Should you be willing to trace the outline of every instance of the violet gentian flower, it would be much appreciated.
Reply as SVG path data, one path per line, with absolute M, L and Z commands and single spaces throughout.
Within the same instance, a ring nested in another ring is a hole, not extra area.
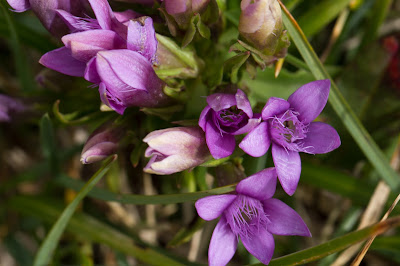
M 300 177 L 301 169 L 301 163 L 299 152 L 303 152 L 311 154 L 320 154 L 329 152 L 339 147 L 341 143 L 339 135 L 333 127 L 327 124 L 320 122 L 312 122 L 321 112 L 327 103 L 330 87 L 330 80 L 317 80 L 304 85 L 298 89 L 286 100 L 273 97 L 269 99 L 262 111 L 262 117 L 263 121 L 247 135 L 239 145 L 240 148 L 250 155 L 256 157 L 264 155 L 267 151 L 272 143 L 272 156 L 281 185 L 287 194 L 291 195 L 295 192 Z
M 130 20 L 127 27 L 125 21 L 136 13 L 124 12 L 117 15 L 113 13 L 107 1 L 103 0 L 89 0 L 96 16 L 97 20 L 80 19 L 72 16 L 66 12 L 59 12 L 73 31 L 77 32 L 64 36 L 62 40 L 65 46 L 50 52 L 41 57 L 40 63 L 47 67 L 67 75 L 84 77 L 89 81 L 98 85 L 101 101 L 120 114 L 128 107 L 132 106 L 149 107 L 157 107 L 165 105 L 169 102 L 169 98 L 163 93 L 164 84 L 154 72 L 153 65 L 156 61 L 157 42 L 153 25 L 152 19 L 148 17 L 142 17 L 136 21 Z
M 244 92 L 238 89 L 236 94 L 218 93 L 213 94 L 207 97 L 207 101 L 208 105 L 203 109 L 199 119 L 199 126 L 205 131 L 207 144 L 213 157 L 217 159 L 223 158 L 231 155 L 235 148 L 235 135 L 239 135 L 250 131 L 260 122 L 260 118 L 253 118 L 253 112 L 249 101 Z
M 210 157 L 210 155 L 205 142 L 204 132 L 198 127 L 175 127 L 152 132 L 143 139 L 149 146 L 145 152 L 145 157 L 151 157 L 150 160 L 144 169 L 145 172 L 162 175 L 166 175 L 193 168 L 207 161 Z
M 235 194 L 230 194 L 210 196 L 201 199 L 196 202 L 195 206 L 200 217 L 205 220 L 209 221 L 221 217 L 213 233 L 208 252 L 209 265 L 226 265 L 232 258 L 236 250 L 239 238 L 248 251 L 264 264 L 268 264 L 272 257 L 275 245 L 274 243 L 273 234 L 280 235 L 287 235 L 312 236 L 306 225 L 299 215 L 295 211 L 280 200 L 271 198 L 275 194 L 276 184 L 276 173 L 275 168 L 267 168 L 245 179 L 238 183 Z
M 90 135 L 83 148 L 80 161 L 84 164 L 88 164 L 100 161 L 106 159 L 107 157 L 116 153 L 118 149 L 120 141 L 124 133 L 123 128 L 106 123 L 101 126 L 97 129 Z

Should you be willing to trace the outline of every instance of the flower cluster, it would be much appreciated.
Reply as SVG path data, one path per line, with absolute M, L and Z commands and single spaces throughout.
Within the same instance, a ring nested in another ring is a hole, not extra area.
M 141 17 L 137 20 L 138 14 L 132 11 L 128 11 L 120 13 L 113 12 L 107 1 L 103 0 L 89 0 L 97 19 L 76 17 L 64 10 L 57 10 L 57 12 L 73 33 L 63 36 L 61 39 L 65 46 L 50 52 L 42 56 L 40 63 L 47 67 L 67 75 L 82 77 L 99 86 L 99 91 L 102 102 L 120 114 L 123 114 L 126 108 L 131 106 L 152 107 L 167 105 L 169 100 L 163 92 L 164 83 L 155 73 L 153 66 L 156 61 L 157 42 L 152 19 L 148 17 Z
M 320 114 L 328 101 L 330 86 L 330 80 L 317 80 L 301 86 L 287 100 L 279 98 L 257 99 L 262 105 L 258 108 L 245 92 L 252 91 L 236 81 L 243 76 L 238 74 L 246 60 L 246 69 L 251 75 L 258 65 L 263 69 L 285 55 L 288 43 L 283 27 L 280 6 L 276 0 L 242 0 L 238 29 L 240 36 L 233 51 L 241 53 L 227 60 L 224 53 L 220 71 L 214 71 L 209 58 L 205 57 L 213 39 L 217 39 L 224 24 L 220 17 L 222 1 L 210 0 L 133 0 L 124 2 L 148 5 L 143 11 L 155 6 L 161 15 L 144 16 L 132 10 L 114 12 L 107 0 L 88 0 L 89 5 L 79 1 L 57 0 L 42 1 L 28 0 L 7 0 L 14 10 L 20 12 L 31 8 L 50 32 L 57 31 L 63 46 L 43 55 L 39 62 L 46 67 L 69 76 L 82 77 L 94 87 L 98 87 L 101 101 L 118 114 L 112 124 L 109 120 L 94 131 L 85 144 L 81 157 L 82 163 L 87 164 L 99 161 L 128 147 L 132 147 L 131 157 L 148 157 L 144 159 L 133 158 L 140 164 L 145 161 L 143 172 L 159 175 L 168 175 L 184 171 L 189 171 L 198 166 L 216 165 L 245 154 L 255 157 L 263 156 L 271 148 L 274 166 L 241 180 L 232 194 L 210 196 L 197 200 L 195 206 L 200 217 L 208 221 L 221 217 L 211 238 L 209 250 L 209 264 L 214 265 L 225 265 L 232 259 L 240 239 L 247 250 L 263 263 L 268 264 L 273 255 L 275 243 L 272 235 L 289 235 L 312 236 L 299 214 L 280 200 L 272 198 L 275 193 L 278 178 L 284 191 L 291 196 L 297 189 L 301 172 L 300 152 L 311 154 L 323 154 L 338 148 L 341 143 L 339 135 L 333 127 L 320 121 L 314 121 Z M 7 121 L 12 113 L 22 112 L 24 108 L 17 100 L 0 95 L 0 120 Z M 192 109 L 190 97 L 199 96 L 193 91 L 211 75 L 214 83 L 204 95 L 207 102 Z M 156 115 L 167 121 L 159 122 L 164 125 L 181 110 L 189 110 L 182 119 L 174 122 L 183 126 L 160 129 L 154 126 L 156 120 L 145 120 L 145 115 Z M 124 110 L 133 106 L 142 108 L 133 116 Z M 94 18 L 85 14 L 92 11 Z M 142 148 L 144 142 L 148 145 L 147 149 Z M 195 111 L 195 121 L 186 118 L 192 118 Z M 126 134 L 128 127 L 132 135 Z M 191 42 L 198 43 L 190 47 Z

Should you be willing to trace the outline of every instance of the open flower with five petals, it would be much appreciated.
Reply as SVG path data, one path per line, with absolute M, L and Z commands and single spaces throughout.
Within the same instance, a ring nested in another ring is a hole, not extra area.
M 273 235 L 287 235 L 312 236 L 306 225 L 297 212 L 281 201 L 277 199 L 272 198 L 275 192 L 277 179 L 275 168 L 267 168 L 239 182 L 236 188 L 236 194 L 216 195 L 203 198 L 197 201 L 195 205 L 199 216 L 205 220 L 209 221 L 221 217 L 213 233 L 208 252 L 209 265 L 226 265 L 232 258 L 236 250 L 239 238 L 247 250 L 264 264 L 268 264 L 272 257 L 275 245 Z
M 262 111 L 262 122 L 247 135 L 238 146 L 249 155 L 256 157 L 264 155 L 272 144 L 272 155 L 278 177 L 283 188 L 287 194 L 292 195 L 296 190 L 300 176 L 301 170 L 301 163 L 299 152 L 303 152 L 311 154 L 321 154 L 329 152 L 339 147 L 341 143 L 340 138 L 336 130 L 331 126 L 322 122 L 312 122 L 321 112 L 327 103 L 330 87 L 330 80 L 318 80 L 304 85 L 298 89 L 286 100 L 279 98 L 271 97 L 266 104 Z

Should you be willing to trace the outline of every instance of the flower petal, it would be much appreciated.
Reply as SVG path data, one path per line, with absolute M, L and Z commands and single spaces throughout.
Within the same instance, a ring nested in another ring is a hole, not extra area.
M 179 153 L 183 151 L 190 151 L 193 155 L 196 151 L 192 150 L 199 147 L 199 146 L 204 144 L 204 132 L 202 132 L 200 128 L 196 127 L 195 128 L 187 127 L 179 127 L 175 128 L 170 128 L 162 130 L 159 130 L 161 134 L 156 135 L 152 136 L 151 133 L 142 140 L 147 143 L 151 147 L 161 153 L 165 155 L 171 155 Z
M 113 96 L 108 90 L 105 84 L 106 83 L 101 82 L 99 86 L 99 92 L 101 100 L 104 104 L 108 106 L 115 111 L 121 115 L 123 114 L 126 107 L 119 99 Z
M 295 91 L 288 99 L 290 105 L 295 111 L 299 112 L 299 118 L 304 124 L 309 123 L 313 121 L 321 112 L 325 106 L 329 97 L 330 83 L 329 78 L 324 80 L 319 80 L 308 83 L 304 85 Z
M 218 111 L 229 108 L 236 105 L 237 104 L 236 101 L 235 95 L 231 94 L 221 93 L 216 93 L 207 97 L 207 102 L 210 107 L 215 111 Z
M 273 235 L 263 228 L 260 228 L 258 234 L 254 234 L 247 236 L 241 235 L 240 237 L 242 242 L 245 247 L 250 253 L 264 264 L 268 264 L 273 256 L 275 246 L 274 241 Z
M 301 161 L 299 153 L 295 151 L 286 150 L 279 145 L 272 143 L 272 155 L 278 177 L 283 188 L 288 195 L 293 195 L 297 187 L 300 178 L 301 170 Z
M 39 62 L 46 67 L 67 75 L 81 77 L 83 76 L 86 68 L 86 63 L 79 61 L 72 57 L 71 52 L 68 48 L 62 47 L 55 50 L 49 52 L 45 54 L 40 58 Z
M 30 4 L 28 0 L 7 0 L 8 4 L 14 9 L 11 11 L 18 12 L 23 12 L 31 8 Z
M 267 228 L 270 233 L 280 235 L 293 235 L 306 236 L 311 237 L 311 234 L 307 226 L 298 213 L 290 207 L 278 199 L 271 198 L 264 201 L 263 202 L 265 214 L 268 216 L 268 221 Z
M 112 20 L 114 16 L 111 8 L 107 0 L 88 0 L 94 12 L 96 17 L 99 24 L 102 29 L 111 30 L 112 30 Z
M 240 135 L 249 132 L 259 125 L 261 121 L 261 118 L 251 118 L 250 120 L 249 118 L 247 124 L 240 128 L 236 131 L 231 133 L 233 135 Z
M 236 199 L 237 195 L 227 194 L 225 195 L 220 195 L 210 196 L 203 198 L 199 199 L 195 204 L 198 214 L 201 218 L 207 221 L 209 221 L 217 218 L 229 207 L 232 202 Z
M 246 95 L 242 90 L 238 89 L 236 94 L 235 95 L 236 104 L 238 109 L 243 110 L 244 114 L 245 112 L 249 118 L 252 118 L 253 116 L 253 112 L 249 101 L 247 96 Z
M 120 12 L 114 12 L 114 14 L 117 20 L 122 23 L 126 25 L 125 23 L 129 23 L 131 19 L 135 19 L 142 16 L 142 15 L 129 9 L 129 10 L 124 11 Z
M 135 89 L 146 91 L 146 85 L 148 82 L 148 74 L 152 69 L 151 64 L 142 56 L 137 52 L 121 49 L 123 50 L 112 50 L 99 52 L 97 56 L 97 68 L 100 76 L 105 81 L 118 87 L 123 86 L 119 89 L 123 91 L 123 87 L 127 85 Z
M 149 17 L 147 17 L 144 22 L 144 26 L 138 21 L 130 21 L 128 27 L 127 45 L 128 49 L 139 52 L 141 54 L 150 62 L 155 63 L 156 59 L 155 56 L 157 49 L 158 42 L 155 35 L 155 31 L 153 25 L 153 20 Z
M 143 56 L 136 52 L 124 49 L 112 50 L 98 52 L 96 62 L 97 71 L 101 79 L 105 84 L 110 94 L 117 100 L 121 102 L 127 107 L 131 106 L 150 107 L 157 107 L 164 106 L 169 103 L 169 99 L 163 92 L 164 83 L 158 78 L 153 69 L 151 63 L 146 60 Z
M 227 134 L 222 135 L 216 127 L 211 121 L 207 121 L 206 126 L 206 142 L 211 154 L 215 159 L 219 159 L 224 158 L 230 156 L 233 152 L 235 148 L 235 138 L 233 135 Z
M 274 194 L 276 189 L 277 175 L 275 168 L 267 168 L 251 176 L 246 178 L 239 182 L 235 190 L 240 194 L 246 195 L 261 201 L 271 198 Z
M 331 126 L 327 124 L 320 122 L 313 122 L 309 125 L 306 139 L 304 139 L 303 144 L 304 152 L 312 154 L 320 154 L 327 153 L 337 148 L 341 145 L 341 141 L 339 136 L 336 130 Z
M 71 49 L 72 56 L 76 59 L 86 62 L 96 55 L 98 51 L 116 49 L 121 49 L 126 48 L 124 41 L 121 37 L 114 32 L 109 30 L 86 30 L 88 31 L 79 32 L 66 35 L 61 38 L 66 47 Z
M 224 217 L 221 218 L 214 230 L 210 243 L 208 253 L 209 266 L 223 266 L 227 264 L 231 259 L 236 251 L 237 247 L 238 240 L 236 236 L 232 231 L 229 225 Z
M 247 134 L 245 138 L 240 142 L 239 147 L 248 154 L 254 157 L 259 157 L 263 155 L 268 151 L 271 141 L 268 132 L 268 123 L 266 122 L 262 122 L 248 134 Z
M 96 57 L 93 57 L 87 64 L 84 75 L 84 78 L 88 81 L 96 84 L 100 84 L 101 82 L 101 80 L 97 72 L 96 61 Z
M 207 105 L 202 111 L 199 117 L 199 125 L 203 130 L 204 132 L 206 128 L 207 119 L 207 116 L 209 112 L 212 109 Z
M 262 116 L 263 120 L 266 120 L 284 112 L 290 108 L 290 103 L 287 101 L 283 99 L 274 97 L 271 97 L 267 102 L 262 111 Z

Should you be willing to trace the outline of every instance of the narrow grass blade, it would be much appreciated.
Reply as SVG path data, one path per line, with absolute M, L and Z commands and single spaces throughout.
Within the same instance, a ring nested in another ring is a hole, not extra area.
M 309 11 L 305 13 L 299 18 L 298 22 L 306 36 L 309 37 L 319 32 L 320 30 L 337 17 L 344 8 L 350 4 L 350 0 L 324 0 L 326 1 L 321 1 L 317 4 L 312 7 Z
M 373 225 L 361 230 L 355 231 L 340 237 L 334 239 L 317 246 L 308 249 L 275 259 L 270 262 L 269 266 L 300 265 L 312 262 L 342 250 L 360 241 L 364 240 L 373 235 L 381 234 L 394 227 L 400 225 L 400 216 L 395 217 L 390 219 Z M 260 266 L 263 264 L 255 264 Z
M 113 156 L 106 161 L 103 167 L 96 172 L 86 184 L 79 192 L 76 196 L 74 200 L 67 206 L 55 223 L 47 236 L 39 249 L 34 261 L 34 266 L 47 265 L 49 262 L 61 236 L 75 211 L 78 205 L 81 201 L 86 195 L 104 175 L 108 171 L 110 167 L 112 162 L 116 159 L 116 156 Z
M 89 196 L 106 201 L 112 201 L 119 202 L 125 204 L 145 205 L 146 204 L 168 204 L 181 203 L 190 201 L 194 201 L 203 197 L 231 192 L 235 190 L 236 184 L 231 184 L 233 185 L 225 186 L 209 190 L 196 192 L 175 194 L 153 195 L 149 196 L 149 195 L 120 194 L 117 194 L 104 189 L 96 188 L 89 192 Z M 57 177 L 56 182 L 64 187 L 69 188 L 74 190 L 78 190 L 82 187 L 84 183 L 78 180 L 70 178 L 64 175 Z
M 376 168 L 382 179 L 390 186 L 392 190 L 398 190 L 400 183 L 400 177 L 390 166 L 383 153 L 366 130 L 355 114 L 322 64 L 307 39 L 300 27 L 282 3 L 283 17 L 284 23 L 294 43 L 316 79 L 331 79 L 331 88 L 329 102 L 350 133 L 372 165 Z

